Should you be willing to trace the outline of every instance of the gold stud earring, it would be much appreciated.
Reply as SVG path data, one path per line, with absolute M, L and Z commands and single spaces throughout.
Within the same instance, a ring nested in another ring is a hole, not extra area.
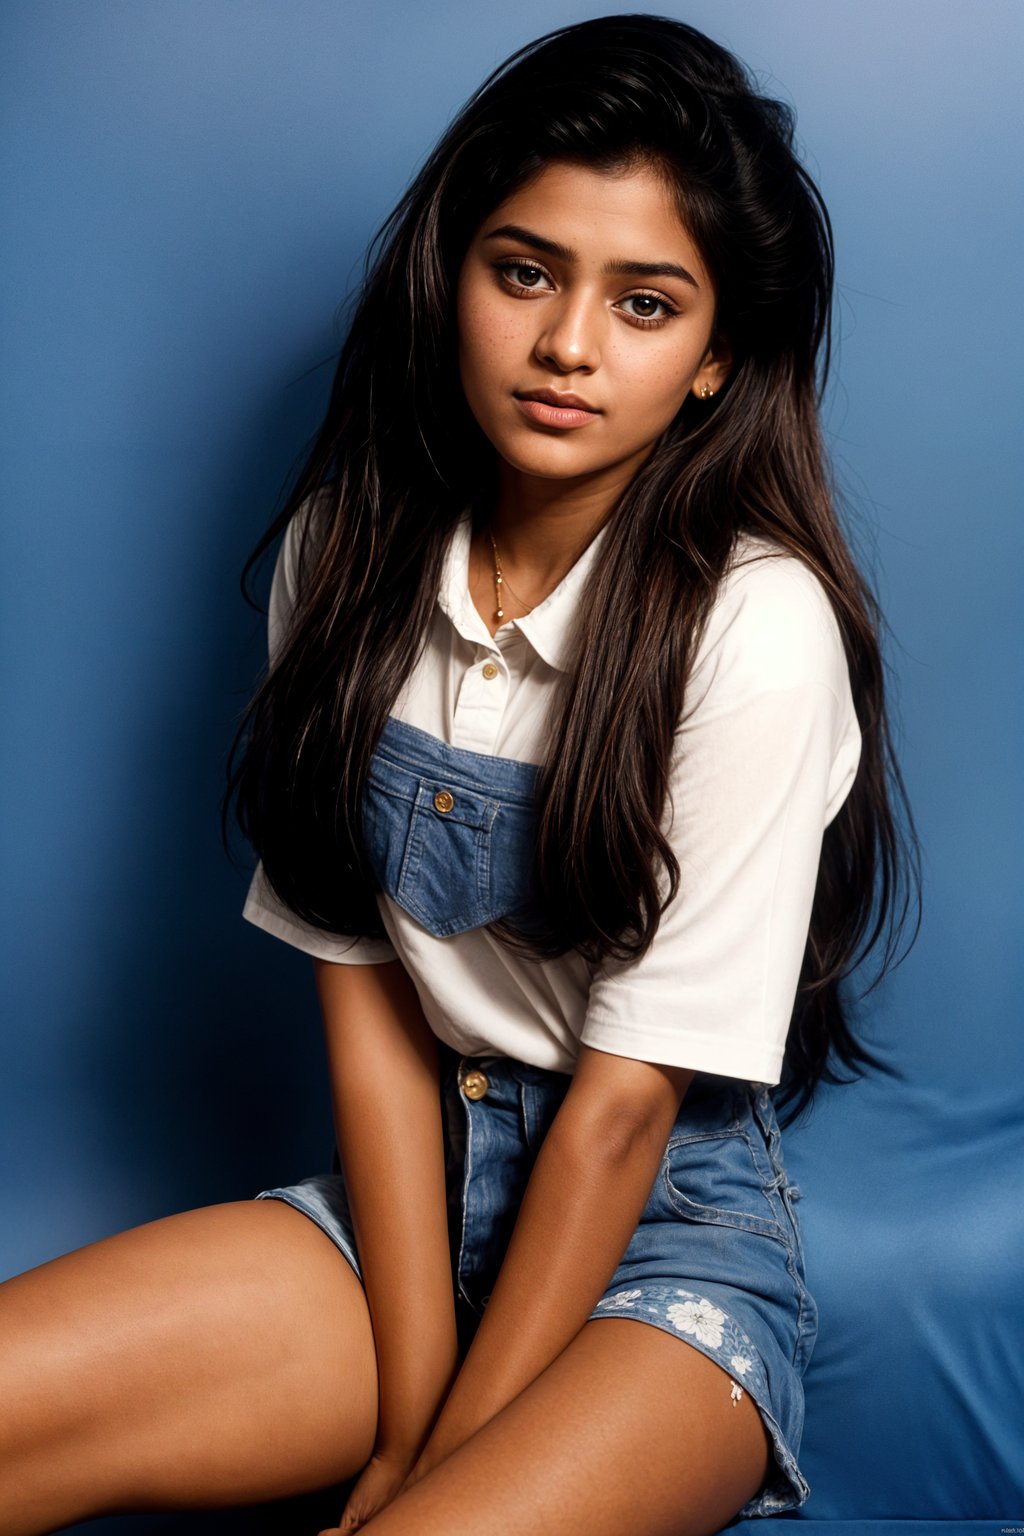
M 713 396 L 714 392 L 708 383 L 704 382 L 701 386 L 699 392 L 699 399 L 706 400 Z

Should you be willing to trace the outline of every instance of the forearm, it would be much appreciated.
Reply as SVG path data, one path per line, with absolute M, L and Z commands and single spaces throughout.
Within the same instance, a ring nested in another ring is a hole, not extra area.
M 507 1254 L 471 1347 L 422 1458 L 428 1467 L 450 1454 L 534 1381 L 577 1335 L 608 1284 L 628 1244 L 653 1185 L 667 1136 L 656 1126 L 629 1138 L 595 1133 L 594 1119 L 585 1106 L 575 1107 L 568 1096 L 543 1142 L 528 1184 Z
M 340 975 L 341 966 L 317 972 L 328 1035 L 335 1128 L 376 1345 L 380 1398 L 377 1451 L 414 1460 L 426 1440 L 458 1370 L 458 1352 L 448 1236 L 437 1042 L 420 1011 L 414 988 L 399 964 L 357 968 L 378 973 L 371 992 L 371 978 Z

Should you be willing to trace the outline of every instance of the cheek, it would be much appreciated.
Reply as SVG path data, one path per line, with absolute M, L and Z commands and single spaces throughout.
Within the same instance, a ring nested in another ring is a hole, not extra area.
M 464 375 L 485 384 L 489 380 L 498 383 L 517 377 L 517 366 L 523 350 L 525 318 L 486 285 L 469 282 L 460 296 L 458 306 L 458 330 L 460 362 Z
M 656 421 L 660 428 L 673 419 L 685 399 L 697 366 L 689 351 L 673 346 L 657 352 L 651 347 L 619 359 L 618 372 L 623 413 L 632 424 L 645 427 Z
M 504 391 L 505 370 L 501 333 L 493 305 L 486 296 L 470 292 L 460 297 L 457 313 L 458 327 L 458 364 L 462 392 L 473 416 L 487 437 L 492 435 L 499 406 L 499 398 Z
M 471 285 L 460 300 L 458 314 L 460 351 L 469 359 L 479 359 L 484 362 L 494 353 L 498 333 L 496 322 L 495 306 L 487 293 Z

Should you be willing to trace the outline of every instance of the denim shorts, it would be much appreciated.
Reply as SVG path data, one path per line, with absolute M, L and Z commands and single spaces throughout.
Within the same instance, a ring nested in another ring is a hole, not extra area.
M 698 1073 L 687 1090 L 644 1210 L 620 1263 L 589 1318 L 631 1318 L 666 1331 L 715 1361 L 729 1377 L 734 1402 L 747 1391 L 762 1415 L 774 1448 L 774 1466 L 763 1488 L 734 1517 L 766 1516 L 801 1507 L 811 1492 L 797 1464 L 804 1417 L 803 1375 L 817 1336 L 817 1307 L 806 1286 L 801 1231 L 794 1203 L 801 1191 L 788 1180 L 781 1153 L 779 1130 L 768 1086 Z M 569 1085 L 571 1077 L 507 1057 L 461 1057 L 440 1041 L 450 1247 L 461 1351 L 467 1350 L 496 1281 L 537 1152 Z M 362 1280 L 343 1176 L 336 1151 L 331 1171 L 256 1196 L 284 1200 L 308 1216 L 333 1240 Z

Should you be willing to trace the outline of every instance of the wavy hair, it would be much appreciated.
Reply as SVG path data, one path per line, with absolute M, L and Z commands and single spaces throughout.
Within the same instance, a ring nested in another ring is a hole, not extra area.
M 527 931 L 502 920 L 491 931 L 517 952 L 550 959 L 576 949 L 592 962 L 643 956 L 680 881 L 679 865 L 660 826 L 688 671 L 739 531 L 764 535 L 806 564 L 825 587 L 840 626 L 863 744 L 856 780 L 826 833 L 777 1102 L 803 1112 L 821 1079 L 846 1083 L 834 1067 L 895 1071 L 855 1037 L 849 987 L 854 969 L 875 949 L 881 961 L 869 993 L 891 965 L 915 893 L 920 927 L 920 849 L 887 720 L 880 609 L 843 536 L 818 414 L 830 366 L 834 256 L 831 224 L 819 190 L 795 155 L 793 110 L 762 94 L 734 55 L 682 21 L 634 13 L 559 28 L 517 50 L 486 79 L 456 116 L 370 244 L 325 414 L 281 510 L 248 557 L 240 585 L 293 517 L 302 511 L 297 601 L 279 651 L 241 717 L 229 755 L 221 824 L 226 844 L 231 806 L 275 893 L 307 923 L 335 934 L 385 935 L 361 832 L 361 807 L 369 760 L 394 700 L 423 652 L 449 539 L 463 510 L 482 515 L 495 491 L 495 453 L 464 402 L 456 359 L 455 282 L 472 236 L 494 207 L 556 159 L 611 171 L 645 163 L 665 174 L 718 291 L 717 327 L 732 345 L 733 369 L 712 402 L 688 398 L 615 505 L 576 620 L 577 653 L 589 658 L 550 721 L 550 751 L 539 776 L 535 874 L 542 924 Z

